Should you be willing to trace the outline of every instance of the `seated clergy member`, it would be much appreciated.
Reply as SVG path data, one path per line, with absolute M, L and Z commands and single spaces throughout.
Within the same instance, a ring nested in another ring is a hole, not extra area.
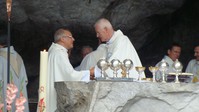
M 196 47 L 195 45 L 194 52 L 195 59 L 190 60 L 187 66 L 186 71 L 187 73 L 191 73 L 197 78 L 197 82 L 199 78 L 199 45 L 197 45 Z M 191 77 L 186 81 L 191 82 L 192 78 Z
M 167 74 L 173 72 L 175 72 L 172 65 L 173 65 L 174 62 L 178 59 L 179 59 L 181 52 L 181 45 L 175 42 L 170 45 L 168 50 L 167 51 L 167 56 L 166 54 L 163 58 L 169 65 L 169 69 L 167 70 Z M 168 81 L 173 81 L 175 78 L 175 76 L 167 76 L 168 80 L 167 78 Z M 156 75 L 157 75 L 157 78 L 161 78 L 161 74 L 159 70 Z M 158 66 L 160 62 L 159 62 L 155 65 Z
M 47 79 L 47 112 L 55 112 L 57 107 L 57 99 L 56 101 L 57 96 L 56 91 L 54 87 L 54 82 L 69 81 L 87 81 L 87 83 L 90 79 L 94 79 L 94 68 L 92 68 L 89 70 L 79 71 L 75 71 L 71 64 L 70 64 L 67 51 L 73 48 L 73 43 L 75 40 L 72 36 L 71 32 L 67 29 L 59 29 L 55 32 L 54 37 L 54 42 L 50 47 L 48 53 L 49 51 L 48 58 L 48 75 L 49 77 Z
M 135 49 L 131 42 L 127 36 L 123 34 L 121 30 L 114 31 L 114 30 L 109 20 L 102 18 L 97 21 L 94 26 L 96 33 L 97 38 L 102 42 L 106 42 L 106 47 L 103 48 L 106 49 L 106 56 L 105 56 L 108 61 L 111 62 L 111 60 L 115 59 L 119 59 L 121 63 L 122 62 L 126 59 L 131 59 L 133 62 L 134 68 L 129 71 L 130 72 L 129 75 L 131 78 L 136 78 L 137 80 L 139 75 L 138 73 L 135 69 L 135 66 L 142 66 L 141 62 Z M 109 77 L 113 77 L 113 70 L 111 70 L 110 68 L 106 70 L 106 72 Z M 118 72 L 118 77 L 121 77 L 121 68 Z M 145 74 L 143 73 L 141 76 L 141 78 L 145 78 Z M 102 56 L 101 58 L 103 58 Z

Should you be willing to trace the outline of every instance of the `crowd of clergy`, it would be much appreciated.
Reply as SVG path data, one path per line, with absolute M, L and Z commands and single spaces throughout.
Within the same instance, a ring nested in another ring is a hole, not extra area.
M 104 18 L 100 18 L 94 25 L 94 27 L 96 34 L 96 36 L 99 41 L 99 45 L 96 50 L 93 51 L 90 47 L 84 47 L 82 51 L 83 56 L 80 65 L 74 69 L 70 62 L 69 57 L 70 52 L 73 47 L 73 44 L 75 40 L 70 30 L 69 29 L 61 28 L 57 30 L 54 35 L 54 41 L 51 45 L 48 51 L 48 66 L 47 89 L 47 102 L 46 106 L 49 107 L 47 112 L 52 112 L 56 111 L 57 106 L 56 91 L 54 87 L 54 82 L 69 81 L 83 81 L 88 82 L 95 79 L 97 77 L 101 77 L 101 73 L 99 68 L 97 66 L 97 62 L 101 59 L 105 59 L 109 62 L 114 59 L 119 59 L 121 62 L 126 59 L 129 59 L 133 61 L 133 66 L 142 66 L 140 59 L 132 43 L 127 36 L 123 34 L 122 30 L 114 30 L 110 21 Z M 22 88 L 17 93 L 18 98 L 21 95 L 25 96 L 28 99 L 26 87 L 28 81 L 23 61 L 18 53 L 14 49 L 12 45 L 11 50 L 11 80 L 18 88 Z M 6 68 L 7 60 L 6 53 L 7 55 L 7 47 L 2 43 L 0 43 L 0 71 L 1 75 L 0 77 L 2 89 L 0 94 L 1 96 L 0 103 L 3 102 L 6 108 L 7 103 L 1 99 L 6 99 L 5 93 L 6 95 L 7 80 L 4 74 L 7 74 Z M 178 43 L 173 43 L 168 50 L 166 55 L 162 58 L 169 64 L 168 72 L 173 72 L 172 64 L 180 57 L 181 51 L 181 47 Z M 199 45 L 195 47 L 194 52 L 195 59 L 191 60 L 188 65 L 185 72 L 191 73 L 195 76 L 199 76 Z M 134 69 L 129 69 L 129 77 L 137 79 L 140 74 Z M 106 71 L 106 73 L 109 77 L 113 77 L 113 71 L 109 67 Z M 25 105 L 25 112 L 29 112 L 28 100 Z M 145 73 L 141 73 L 141 78 L 146 78 Z M 189 77 L 187 81 L 187 82 L 191 80 L 191 77 Z M 118 70 L 118 73 L 121 73 L 121 70 Z M 118 74 L 118 77 L 121 77 L 121 74 Z

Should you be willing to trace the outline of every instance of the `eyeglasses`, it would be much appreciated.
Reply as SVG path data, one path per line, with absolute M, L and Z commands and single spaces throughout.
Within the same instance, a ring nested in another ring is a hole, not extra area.
M 67 37 L 73 39 L 74 40 L 73 36 L 67 35 L 68 36 L 64 36 L 62 37 Z

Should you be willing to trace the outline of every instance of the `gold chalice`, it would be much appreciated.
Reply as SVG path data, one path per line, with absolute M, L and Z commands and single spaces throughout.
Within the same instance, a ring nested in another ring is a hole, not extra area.
M 150 66 L 149 69 L 150 72 L 152 72 L 153 78 L 153 82 L 156 82 L 155 74 L 156 72 L 159 68 L 158 67 L 154 67 Z
M 145 67 L 137 66 L 135 68 L 139 75 L 138 77 L 138 81 L 141 82 L 141 75 L 142 73 L 145 69 Z

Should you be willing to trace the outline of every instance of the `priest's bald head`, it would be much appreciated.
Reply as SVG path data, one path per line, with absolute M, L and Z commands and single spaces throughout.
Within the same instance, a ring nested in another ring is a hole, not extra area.
M 101 42 L 105 42 L 109 41 L 112 36 L 113 36 L 114 32 L 114 30 L 109 20 L 105 19 L 106 18 L 102 18 L 100 19 L 96 22 L 94 26 L 96 33 L 97 38 L 101 40 Z
M 54 35 L 54 42 L 58 44 L 63 46 L 64 47 L 69 50 L 69 49 L 73 48 L 73 43 L 75 40 L 72 35 L 71 31 L 67 29 L 66 29 L 61 28 L 57 30 Z

